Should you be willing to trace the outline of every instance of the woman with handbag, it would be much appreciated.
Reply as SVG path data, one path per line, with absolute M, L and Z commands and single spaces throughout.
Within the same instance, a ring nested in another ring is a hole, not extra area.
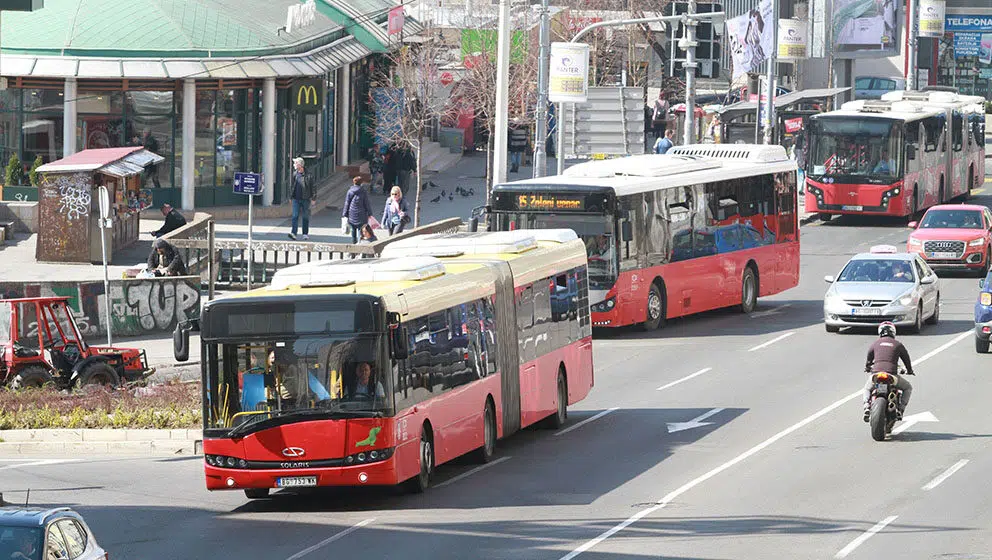
M 393 186 L 386 201 L 381 223 L 388 228 L 390 235 L 401 233 L 407 223 L 411 221 L 406 203 L 401 190 L 400 186 Z

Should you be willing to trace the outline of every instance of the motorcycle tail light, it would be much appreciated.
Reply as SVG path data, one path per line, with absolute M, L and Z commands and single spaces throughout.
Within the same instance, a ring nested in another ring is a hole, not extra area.
M 879 373 L 875 376 L 877 380 L 884 381 L 888 380 L 889 376 L 887 373 Z

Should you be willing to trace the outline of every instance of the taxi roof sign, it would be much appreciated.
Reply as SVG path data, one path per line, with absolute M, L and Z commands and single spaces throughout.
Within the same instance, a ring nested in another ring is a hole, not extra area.
M 875 254 L 893 254 L 898 252 L 897 246 L 889 245 L 877 245 L 870 248 L 870 253 Z

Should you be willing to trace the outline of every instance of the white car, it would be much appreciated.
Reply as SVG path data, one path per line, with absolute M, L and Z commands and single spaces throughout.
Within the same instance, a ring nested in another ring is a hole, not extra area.
M 908 326 L 912 332 L 920 332 L 924 323 L 936 324 L 939 320 L 940 302 L 940 280 L 934 272 L 918 254 L 898 252 L 894 246 L 873 246 L 870 252 L 856 255 L 847 262 L 836 278 L 832 276 L 825 277 L 825 281 L 831 284 L 824 297 L 824 319 L 826 332 L 837 332 L 843 327 L 873 327 L 888 320 L 898 326 Z

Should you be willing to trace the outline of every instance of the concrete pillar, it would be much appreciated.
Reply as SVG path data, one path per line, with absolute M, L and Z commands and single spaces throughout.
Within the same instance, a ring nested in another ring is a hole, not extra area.
M 349 141 L 350 107 L 351 103 L 350 96 L 351 83 L 350 68 L 350 64 L 339 69 L 339 78 L 336 83 L 337 95 L 340 102 L 338 105 L 338 132 L 337 136 L 338 140 L 338 165 L 343 166 L 349 164 Z
M 262 102 L 262 166 L 263 184 L 262 205 L 267 207 L 273 205 L 276 174 L 275 146 L 276 130 L 276 115 L 277 97 L 274 78 L 265 78 L 263 83 Z
M 77 152 L 76 138 L 77 112 L 77 105 L 76 101 L 78 91 L 76 78 L 65 78 L 63 97 L 64 103 L 63 138 L 63 157 L 69 156 Z
M 182 130 L 182 209 L 191 211 L 195 209 L 195 129 L 196 87 L 195 80 L 191 78 L 186 78 L 183 83 Z

